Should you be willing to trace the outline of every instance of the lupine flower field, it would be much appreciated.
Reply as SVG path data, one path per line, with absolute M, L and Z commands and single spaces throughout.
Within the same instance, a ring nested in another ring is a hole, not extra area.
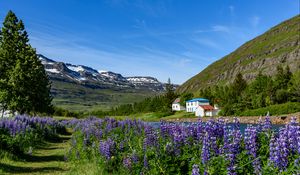
M 235 119 L 234 124 L 228 124 L 222 118 L 214 119 L 204 123 L 200 119 L 198 122 L 185 125 L 178 123 L 162 122 L 159 128 L 152 127 L 149 123 L 136 120 L 126 120 L 120 121 L 110 118 L 103 119 L 92 117 L 80 120 L 58 121 L 51 118 L 28 117 L 24 116 L 18 116 L 11 119 L 0 119 L 0 150 L 4 150 L 17 154 L 23 153 L 30 154 L 30 149 L 34 148 L 34 144 L 42 139 L 56 136 L 58 132 L 66 128 L 72 128 L 73 134 L 70 143 L 70 149 L 66 151 L 65 159 L 75 166 L 89 162 L 96 162 L 94 169 L 99 174 L 186 174 L 194 175 L 207 174 L 300 174 L 300 127 L 295 118 L 277 131 L 272 130 L 272 124 L 268 118 L 257 125 L 248 125 L 244 132 L 241 132 L 238 119 Z
M 41 141 L 47 139 L 52 139 L 56 137 L 58 132 L 61 132 L 65 129 L 61 122 L 48 117 L 37 117 L 21 116 L 17 116 L 13 118 L 6 118 L 0 119 L 0 156 L 2 152 L 11 153 L 17 156 L 26 153 L 31 153 L 33 148 Z
M 85 160 L 96 161 L 98 165 L 108 173 L 113 174 L 190 174 L 194 175 L 203 174 L 300 174 L 300 128 L 295 118 L 277 132 L 273 131 L 269 117 L 263 122 L 256 126 L 249 125 L 246 129 L 244 133 L 241 133 L 238 120 L 236 119 L 234 125 L 227 125 L 223 119 L 211 120 L 205 123 L 200 121 L 185 126 L 179 123 L 172 123 L 162 122 L 160 128 L 156 129 L 141 121 L 133 120 L 116 121 L 116 120 L 109 118 L 102 119 L 92 118 L 84 120 L 74 120 L 68 123 L 69 127 L 75 128 L 72 140 L 72 147 L 68 154 L 69 161 L 80 162 Z

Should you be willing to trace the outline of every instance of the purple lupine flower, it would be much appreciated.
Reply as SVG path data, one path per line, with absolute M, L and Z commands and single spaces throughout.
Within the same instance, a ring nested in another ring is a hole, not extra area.
M 143 144 L 144 150 L 148 148 L 146 147 L 150 147 L 154 146 L 154 147 L 158 145 L 158 136 L 156 132 L 152 127 L 148 126 L 146 126 L 144 130 L 145 132 L 145 136 Z
M 208 161 L 210 157 L 210 144 L 208 134 L 206 134 L 203 140 L 201 156 L 202 160 L 202 163 L 205 165 Z
M 201 143 L 203 139 L 205 134 L 204 130 L 204 126 L 202 121 L 200 118 L 197 123 L 197 140 Z
M 147 161 L 147 156 L 145 154 L 144 157 L 143 164 L 145 169 L 148 169 L 149 168 L 148 159 Z
M 105 141 L 100 141 L 99 150 L 100 154 L 106 158 L 106 160 L 110 160 L 111 157 L 114 149 L 115 147 L 115 143 L 112 139 L 109 138 Z
M 127 169 L 131 169 L 132 165 L 132 161 L 131 161 L 130 157 L 127 157 L 123 159 L 123 166 L 127 168 Z
M 292 117 L 290 123 L 287 124 L 285 128 L 286 128 L 288 135 L 288 146 L 291 152 L 296 154 L 298 151 L 298 154 L 300 154 L 299 149 L 299 145 L 300 131 L 300 127 L 297 122 L 296 117 Z
M 121 141 L 119 145 L 120 152 L 121 151 L 125 150 L 124 149 L 124 142 L 126 141 Z
M 257 123 L 258 124 L 257 127 L 257 131 L 260 132 L 263 130 L 263 126 L 264 124 L 263 123 L 262 116 L 260 116 Z
M 199 170 L 199 166 L 195 164 L 194 163 L 192 171 L 192 175 L 200 175 Z
M 270 160 L 273 164 L 273 165 L 281 170 L 285 170 L 288 164 L 289 149 L 288 148 L 288 135 L 286 129 L 287 128 L 281 128 L 278 136 L 277 137 L 273 135 L 270 142 Z
M 265 118 L 265 120 L 263 124 L 262 130 L 264 131 L 268 131 L 268 130 L 272 129 L 272 125 L 271 120 L 269 115 L 268 114 Z
M 250 126 L 248 126 L 245 131 L 245 139 L 244 137 L 245 142 L 245 146 L 247 151 L 249 155 L 251 155 L 254 160 L 252 163 L 253 166 L 255 171 L 255 174 L 261 174 L 261 166 L 260 161 L 257 157 L 258 144 L 257 141 L 257 131 L 256 127 Z
M 240 128 L 240 123 L 238 118 L 236 117 L 234 117 L 233 128 L 235 130 L 239 130 Z
M 133 163 L 137 163 L 139 160 L 139 159 L 136 153 L 134 153 L 131 157 L 131 161 L 132 159 Z
M 236 129 L 238 127 L 234 127 L 235 129 L 230 129 L 232 128 L 228 127 L 225 129 L 224 136 L 224 143 L 223 148 L 222 150 L 225 155 L 226 158 L 229 162 L 229 164 L 227 168 L 227 172 L 231 175 L 236 174 L 235 169 L 236 171 L 235 161 L 237 154 L 240 153 L 240 143 L 242 139 L 242 135 L 239 129 Z

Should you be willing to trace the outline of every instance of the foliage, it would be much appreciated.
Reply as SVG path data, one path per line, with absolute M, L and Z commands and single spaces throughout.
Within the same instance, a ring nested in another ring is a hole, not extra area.
M 22 20 L 19 20 L 13 12 L 9 11 L 3 23 L 3 26 L 0 33 L 0 99 L 1 106 L 3 110 L 7 110 L 16 111 L 22 114 L 25 113 L 29 114 L 30 112 L 35 113 L 51 112 L 52 108 L 51 103 L 52 99 L 50 95 L 50 84 L 46 73 L 43 66 L 37 56 L 36 52 L 29 43 L 29 39 Z
M 57 133 L 61 133 L 65 131 L 63 125 L 59 122 L 51 118 L 30 117 L 26 116 L 17 116 L 13 118 L 4 118 L 0 119 L 0 152 L 6 152 L 14 154 L 19 156 L 25 153 L 31 153 L 33 148 L 37 145 L 42 141 L 46 139 L 53 138 L 57 137 Z
M 153 97 L 149 97 L 140 102 L 137 102 L 133 104 L 126 104 L 120 105 L 114 108 L 112 108 L 108 111 L 104 111 L 100 110 L 89 113 L 100 117 L 107 116 L 118 116 L 122 115 L 123 116 L 140 113 L 154 112 L 158 114 L 161 117 L 173 114 L 172 109 L 172 102 L 179 96 L 174 93 L 174 89 L 169 78 L 167 86 L 166 87 L 166 91 L 164 94 L 155 96 Z
M 143 101 L 143 100 L 148 97 L 154 96 L 158 93 L 153 92 L 131 89 L 133 90 L 126 90 L 118 89 L 118 90 L 94 88 L 87 86 L 74 83 L 58 81 L 51 79 L 51 88 L 52 86 L 51 92 L 53 96 L 53 100 L 52 102 L 55 106 L 66 109 L 72 111 L 81 112 L 85 112 L 87 116 L 96 110 L 108 111 L 113 107 L 118 106 L 122 104 L 126 104 Z
M 182 106 L 186 106 L 186 101 L 187 101 L 193 98 L 195 96 L 191 93 L 182 93 L 184 94 L 180 95 L 180 105 Z
M 288 103 L 272 105 L 267 107 L 259 108 L 258 109 L 246 110 L 242 112 L 237 114 L 237 115 L 242 116 L 261 116 L 266 115 L 269 111 L 270 115 L 275 115 L 288 114 L 298 112 L 300 111 L 300 103 L 298 102 L 288 102 Z
M 278 131 L 273 131 L 270 120 L 267 116 L 265 121 L 255 126 L 250 125 L 246 128 L 245 133 L 241 133 L 239 123 L 236 118 L 234 124 L 228 125 L 223 119 L 211 120 L 205 123 L 201 122 L 193 123 L 186 125 L 162 122 L 159 128 L 155 128 L 148 124 L 135 120 L 127 120 L 119 121 L 109 118 L 100 119 L 94 118 L 90 118 L 83 120 L 72 120 L 67 122 L 67 126 L 72 127 L 75 132 L 72 138 L 71 148 L 68 154 L 68 160 L 77 165 L 85 164 L 87 162 L 94 162 L 97 166 L 92 168 L 96 174 L 195 174 L 299 174 L 299 169 L 300 149 L 299 145 L 300 131 L 300 127 L 296 121 L 296 118 L 292 118 L 291 122 Z
M 285 61 L 277 61 L 286 58 L 286 55 L 299 51 L 299 44 L 291 44 L 294 43 L 299 43 L 300 15 L 296 15 L 296 16 L 283 22 L 267 31 L 263 34 L 245 43 L 237 49 L 219 60 L 208 66 L 202 71 L 187 81 L 176 90 L 177 93 L 191 92 L 195 93 L 201 89 L 218 85 L 219 86 L 223 86 L 233 81 L 235 77 L 232 73 L 239 71 L 243 74 L 253 75 L 258 74 L 261 69 L 268 75 L 274 75 L 272 66 L 268 64 L 260 64 L 266 61 L 274 62 L 275 66 L 280 65 L 284 66 L 294 64 L 299 64 L 299 59 L 295 58 L 293 62 Z M 247 66 L 251 64 L 255 66 Z M 294 70 L 297 70 L 296 66 Z
M 247 114 L 242 111 L 256 111 L 251 114 L 259 113 L 261 115 L 266 115 L 265 111 L 266 107 L 278 104 L 281 104 L 289 102 L 295 102 L 299 101 L 300 97 L 299 88 L 299 72 L 291 73 L 288 66 L 283 69 L 280 65 L 277 69 L 277 73 L 274 78 L 264 75 L 260 72 L 255 79 L 251 83 L 247 84 L 240 73 L 237 75 L 235 81 L 231 84 L 227 86 L 217 86 L 213 88 L 208 87 L 200 91 L 200 95 L 204 97 L 209 99 L 211 102 L 216 103 L 222 108 L 220 115 L 238 115 Z M 290 111 L 296 112 L 300 111 L 298 108 L 286 109 L 284 105 L 283 108 L 273 109 L 272 106 L 270 110 L 275 111 L 271 114 L 285 114 Z M 263 114 L 260 113 L 264 112 Z
M 80 118 L 78 117 L 82 116 L 82 114 L 78 112 L 75 112 L 67 110 L 62 108 L 56 107 L 55 106 L 52 114 L 55 116 L 60 116 L 69 117 Z

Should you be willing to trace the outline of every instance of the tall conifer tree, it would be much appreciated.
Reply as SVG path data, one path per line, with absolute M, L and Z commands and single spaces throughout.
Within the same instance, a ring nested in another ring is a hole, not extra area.
M 36 52 L 29 43 L 29 39 L 22 20 L 19 20 L 13 12 L 9 11 L 6 17 L 1 30 L 0 39 L 0 84 L 1 88 L 0 95 L 0 102 L 2 106 L 11 110 L 23 113 L 49 112 L 52 107 L 51 104 L 52 99 L 50 95 L 50 89 L 51 87 L 46 73 L 43 66 L 38 58 Z

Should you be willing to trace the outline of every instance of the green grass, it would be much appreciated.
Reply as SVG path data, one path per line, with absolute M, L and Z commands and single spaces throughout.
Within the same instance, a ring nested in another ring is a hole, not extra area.
M 288 103 L 273 105 L 267 107 L 256 109 L 244 111 L 239 114 L 241 116 L 257 116 L 266 115 L 269 111 L 270 113 L 270 115 L 278 115 L 289 114 L 297 112 L 300 112 L 300 103 L 296 102 L 288 102 Z
M 6 157 L 0 159 L 0 174 L 7 175 L 17 174 L 26 175 L 38 175 L 42 174 L 43 175 L 50 174 L 57 175 L 64 174 L 68 174 L 71 166 L 69 163 L 64 160 L 64 156 L 69 149 L 70 143 L 69 144 L 70 135 L 61 135 L 59 140 L 55 141 L 42 143 L 34 150 L 32 155 L 26 155 L 16 160 Z
M 95 89 L 80 85 L 66 82 L 52 81 L 52 89 L 51 91 L 54 97 L 53 102 L 54 105 L 68 110 L 80 112 L 84 112 L 88 113 L 89 111 L 102 110 L 106 111 L 113 107 L 123 104 L 127 104 L 141 101 L 146 98 L 155 94 L 151 92 L 140 91 L 134 90 L 125 90 L 117 89 L 113 90 L 109 89 Z
M 211 64 L 201 72 L 190 79 L 178 88 L 176 92 L 190 92 L 195 93 L 200 89 L 208 86 L 212 86 L 217 84 L 220 85 L 220 83 L 225 84 L 229 82 L 235 78 L 234 75 L 227 76 L 235 70 L 237 71 L 240 70 L 242 74 L 257 73 L 261 70 L 265 71 L 262 73 L 272 73 L 271 68 L 276 65 L 268 66 L 270 65 L 264 65 L 258 69 L 255 66 L 248 69 L 244 68 L 251 63 L 255 62 L 259 63 L 259 61 L 264 60 L 271 59 L 276 61 L 280 56 L 293 52 L 291 51 L 299 50 L 299 45 L 293 44 L 299 42 L 299 29 L 300 15 L 298 15 L 272 28 L 263 34 L 247 42 L 233 52 L 217 61 Z M 277 62 L 278 65 L 286 66 L 288 63 Z M 294 64 L 299 64 L 299 61 L 295 60 Z M 217 77 L 223 77 L 220 79 Z
M 118 120 L 123 120 L 127 118 L 130 119 L 140 119 L 140 120 L 153 122 L 163 120 L 177 119 L 188 118 L 198 118 L 193 114 L 195 113 L 188 113 L 184 111 L 178 111 L 180 112 L 176 112 L 172 115 L 167 116 L 163 117 L 158 113 L 143 113 L 135 114 L 127 116 L 114 116 L 112 117 Z

